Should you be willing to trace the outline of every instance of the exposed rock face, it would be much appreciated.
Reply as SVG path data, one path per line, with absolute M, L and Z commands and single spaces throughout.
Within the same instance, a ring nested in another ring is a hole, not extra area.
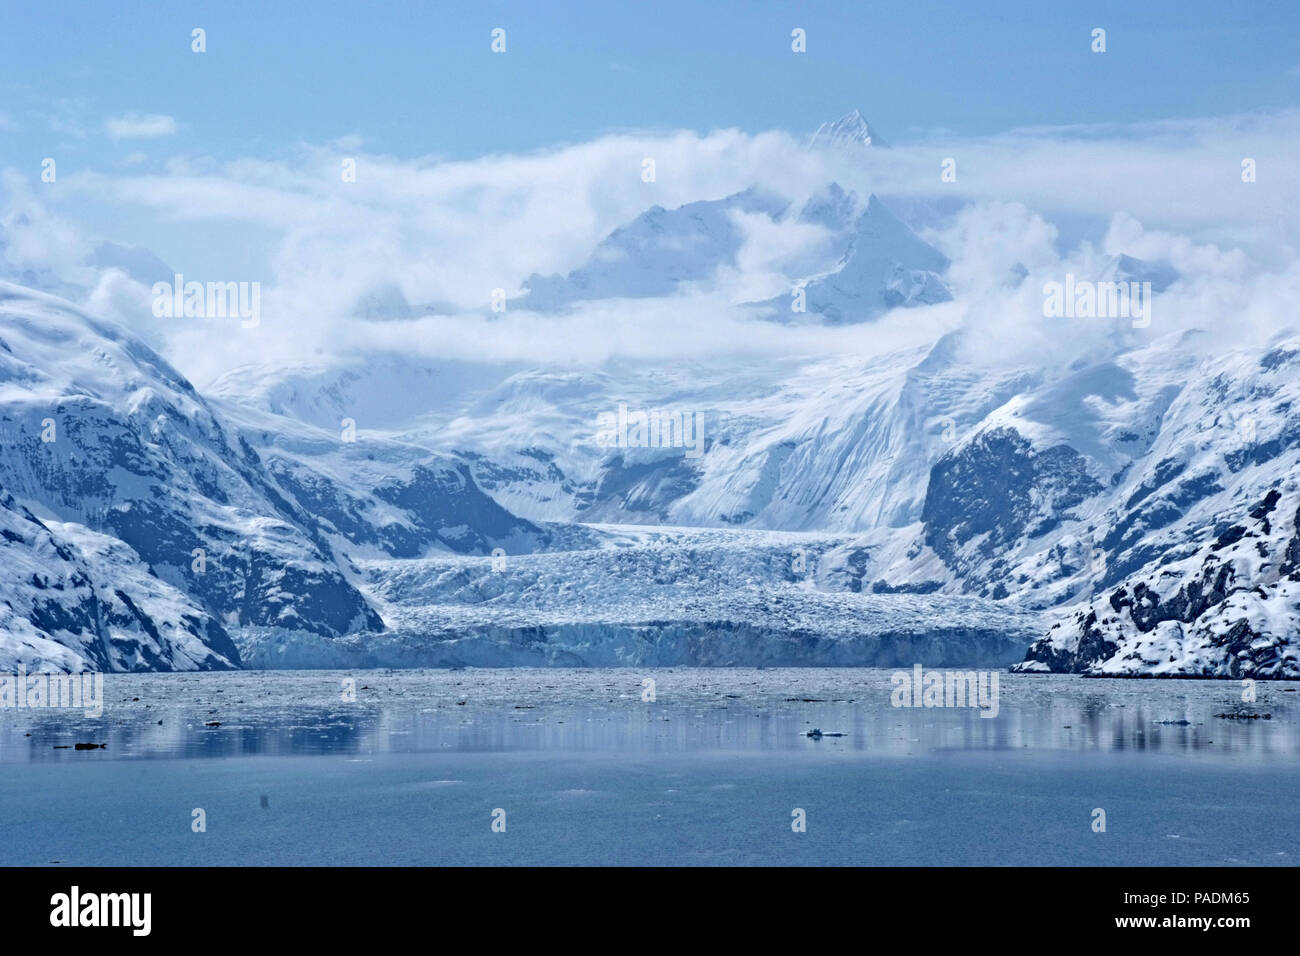
M 185 593 L 150 574 L 129 546 L 78 525 L 43 521 L 7 493 L 0 494 L 0 626 L 9 639 L 0 650 L 0 668 L 11 670 L 21 661 L 31 670 L 113 670 L 228 669 L 240 666 L 239 652 L 219 621 Z
M 998 428 L 980 435 L 974 441 L 940 460 L 933 466 L 922 515 L 926 543 L 952 568 L 963 571 L 968 551 L 992 557 L 1021 537 L 1039 537 L 1059 524 L 1075 506 L 1104 489 L 1088 472 L 1085 458 L 1065 444 L 1038 451 L 1011 428 Z M 967 583 L 974 586 L 979 578 L 967 576 Z
M 1076 613 L 1070 621 L 1056 624 L 1048 635 L 1033 644 L 1019 670 L 1044 670 L 1094 674 L 1279 678 L 1300 674 L 1300 652 L 1293 641 L 1300 623 L 1300 570 L 1291 558 L 1300 542 L 1300 508 L 1277 515 L 1283 494 L 1273 488 L 1235 524 L 1227 526 L 1188 557 L 1136 575 Z

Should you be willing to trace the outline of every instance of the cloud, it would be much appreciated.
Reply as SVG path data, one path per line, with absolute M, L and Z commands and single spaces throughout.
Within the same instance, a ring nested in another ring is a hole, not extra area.
M 1018 267 L 1031 272 L 1056 264 L 1058 257 L 1055 249 L 1058 230 L 1038 213 L 1017 202 L 978 201 L 960 210 L 946 229 L 927 232 L 926 237 L 952 260 L 947 279 L 957 293 L 986 291 L 1005 285 Z
M 785 132 L 628 132 L 546 150 L 457 161 L 364 153 L 359 138 L 223 163 L 201 155 L 172 157 L 160 168 L 68 173 L 58 181 L 67 212 L 83 198 L 121 211 L 134 225 L 132 238 L 199 281 L 261 281 L 262 326 L 234 332 L 211 321 L 156 324 L 139 314 L 139 295 L 116 279 L 95 285 L 95 305 L 163 340 L 154 343 L 201 385 L 228 368 L 253 362 L 290 364 L 333 354 L 383 349 L 493 361 L 600 362 L 615 356 L 656 361 L 748 351 L 775 355 L 852 348 L 855 354 L 878 354 L 873 336 L 892 346 L 961 325 L 983 332 L 984 360 L 1076 355 L 1122 346 L 1134 333 L 1100 323 L 1066 333 L 1042 319 L 1042 283 L 1069 268 L 1084 272 L 1114 252 L 1172 261 L 1187 280 L 1161 300 L 1157 328 L 1221 321 L 1217 308 L 1248 308 L 1252 329 L 1292 321 L 1287 304 L 1300 246 L 1300 186 L 1280 171 L 1300 149 L 1300 111 L 1160 123 L 1035 128 L 989 137 L 852 153 L 811 152 Z M 585 262 L 600 239 L 654 205 L 671 208 L 757 186 L 789 198 L 794 207 L 833 179 L 864 197 L 871 192 L 931 211 L 925 236 L 953 260 L 948 277 L 958 301 L 935 309 L 911 310 L 858 329 L 791 328 L 760 322 L 734 303 L 784 289 L 826 246 L 819 231 L 748 214 L 736 217 L 744 237 L 738 256 L 712 279 L 662 299 L 591 302 L 562 317 L 486 311 L 493 288 L 516 294 L 531 273 L 567 272 Z M 408 321 L 368 322 L 351 315 L 358 298 L 393 286 L 424 316 Z M 1081 216 L 1097 222 L 1088 242 L 1063 241 L 1063 224 Z M 1241 182 L 1241 158 L 1257 159 L 1258 182 Z M 941 160 L 957 159 L 957 183 L 940 180 Z M 641 181 L 643 159 L 655 159 L 657 182 Z M 356 182 L 341 177 L 343 159 L 356 159 Z M 1017 265 L 1030 273 L 1023 283 L 1012 281 Z
M 94 275 L 84 265 L 93 250 L 79 228 L 73 223 L 49 212 L 35 196 L 29 179 L 12 170 L 6 170 L 0 176 L 0 183 L 6 195 L 6 203 L 0 215 L 0 274 L 24 278 L 35 277 L 52 285 L 90 281 Z
M 408 320 L 369 321 L 343 318 L 334 311 L 305 316 L 300 305 L 271 294 L 262 299 L 263 325 L 245 331 L 232 322 L 179 322 L 168 343 L 200 387 L 233 368 L 250 364 L 287 367 L 313 361 L 352 361 L 363 355 L 385 354 L 476 363 L 487 366 L 516 365 L 549 368 L 590 367 L 613 361 L 628 361 L 652 367 L 679 365 L 724 357 L 757 357 L 785 361 L 797 356 L 856 355 L 864 360 L 898 349 L 926 344 L 960 323 L 961 307 L 952 303 L 890 315 L 878 323 L 857 326 L 796 328 L 757 320 L 719 295 L 692 294 L 658 299 L 609 300 L 582 304 L 566 315 L 541 315 L 519 309 L 502 314 L 470 313 L 425 316 Z
M 148 114 L 131 112 L 119 117 L 111 117 L 105 120 L 105 129 L 109 136 L 115 140 L 123 139 L 156 138 L 174 135 L 177 129 L 175 120 L 170 116 L 158 114 Z
M 699 198 L 719 198 L 759 182 L 810 189 L 818 180 L 817 161 L 779 133 L 751 138 L 734 130 L 708 134 L 676 133 L 658 137 L 623 135 L 521 156 L 489 156 L 472 162 L 404 161 L 380 155 L 356 155 L 356 182 L 343 182 L 341 162 L 353 154 L 307 147 L 290 161 L 241 160 L 223 165 L 181 160 L 159 175 L 78 174 L 63 180 L 69 190 L 148 212 L 169 223 L 224 223 L 276 232 L 280 238 L 268 270 L 285 283 L 316 281 L 327 271 L 351 285 L 396 281 L 410 301 L 448 301 L 469 309 L 486 301 L 493 288 L 517 289 L 532 272 L 568 271 L 581 263 L 602 236 L 655 204 L 671 208 Z M 658 183 L 641 182 L 642 159 L 656 159 Z

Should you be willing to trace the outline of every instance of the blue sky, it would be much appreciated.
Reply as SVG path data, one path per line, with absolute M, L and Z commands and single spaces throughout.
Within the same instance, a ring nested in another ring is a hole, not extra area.
M 623 128 L 810 132 L 822 121 L 858 107 L 890 142 L 995 133 L 1019 126 L 1135 121 L 1229 114 L 1294 106 L 1300 93 L 1300 5 L 1294 2 L 888 3 L 691 2 L 434 3 L 72 3 L 7 4 L 0 44 L 0 160 L 29 169 L 32 156 L 59 154 L 72 164 L 109 165 L 140 153 L 199 153 L 213 157 L 270 156 L 299 142 L 323 143 L 358 134 L 369 151 L 395 156 L 463 158 L 577 142 Z M 176 133 L 155 140 L 106 136 L 106 119 L 136 113 L 174 118 Z M 507 29 L 507 54 L 490 53 L 490 30 Z M 190 53 L 190 29 L 207 30 L 208 52 Z M 807 30 L 808 53 L 790 52 L 790 29 Z M 1107 54 L 1090 52 L 1090 30 L 1107 29 Z

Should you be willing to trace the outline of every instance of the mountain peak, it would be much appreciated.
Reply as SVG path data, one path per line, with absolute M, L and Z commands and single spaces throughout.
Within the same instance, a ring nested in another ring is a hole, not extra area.
M 834 121 L 823 123 L 814 134 L 810 142 L 810 148 L 825 147 L 871 146 L 888 148 L 888 144 L 873 130 L 859 109 L 855 109 L 844 116 Z

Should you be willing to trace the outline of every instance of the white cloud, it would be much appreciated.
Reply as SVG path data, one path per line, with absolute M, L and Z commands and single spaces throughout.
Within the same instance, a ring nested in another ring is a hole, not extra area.
M 324 354 L 380 348 L 494 361 L 598 362 L 613 356 L 660 359 L 741 351 L 787 354 L 851 348 L 873 355 L 875 336 L 888 343 L 963 323 L 981 332 L 989 361 L 1017 354 L 1067 354 L 1119 344 L 1127 336 L 1101 324 L 1066 335 L 1042 318 L 1041 280 L 1111 252 L 1170 260 L 1189 280 L 1159 314 L 1180 324 L 1219 321 L 1215 309 L 1241 303 L 1255 326 L 1292 320 L 1283 296 L 1293 291 L 1300 232 L 1300 186 L 1280 171 L 1300 149 L 1300 112 L 1175 122 L 1024 130 L 989 138 L 841 155 L 810 152 L 785 133 L 624 133 L 555 149 L 453 162 L 365 154 L 352 138 L 271 161 L 253 156 L 225 163 L 201 156 L 171 157 L 161 171 L 73 172 L 60 179 L 60 195 L 89 198 L 129 212 L 133 223 L 154 219 L 165 244 L 143 243 L 178 268 L 174 237 L 192 234 L 206 270 L 197 281 L 262 281 L 262 326 L 235 332 L 210 322 L 162 324 L 163 351 L 200 384 L 236 365 L 257 362 L 290 364 Z M 672 298 L 592 303 L 558 319 L 514 309 L 500 317 L 484 311 L 493 288 L 516 292 L 531 273 L 565 272 L 583 263 L 601 238 L 655 204 L 669 208 L 758 186 L 800 201 L 832 179 L 853 190 L 937 203 L 937 225 L 924 234 L 953 260 L 949 276 L 959 301 L 851 330 L 782 327 L 757 321 L 731 303 L 775 290 L 819 248 L 817 229 L 776 227 L 764 216 L 738 216 L 746 237 L 734 267 Z M 365 322 L 348 315 L 359 296 L 395 284 L 413 305 L 437 303 L 439 315 L 411 321 Z M 131 316 L 138 297 L 115 281 L 97 286 L 95 304 L 142 329 L 153 328 L 148 318 Z M 1061 250 L 1058 223 L 1073 215 L 1097 219 L 1096 247 Z M 227 255 L 254 246 L 271 250 L 256 269 Z M 1241 183 L 1240 158 L 1257 158 L 1259 182 Z M 958 182 L 940 182 L 940 161 L 957 158 Z M 341 181 L 344 157 L 357 160 L 356 183 Z M 655 159 L 657 183 L 641 182 L 642 160 Z M 1032 274 L 1019 287 L 1006 280 L 1016 263 Z
M 1032 272 L 1056 262 L 1058 258 L 1055 248 L 1057 229 L 1039 214 L 1019 203 L 977 201 L 959 211 L 947 228 L 925 236 L 952 260 L 948 275 L 949 282 L 959 294 L 964 291 L 985 291 L 1007 284 L 1016 266 Z
M 333 148 L 343 150 L 357 150 L 361 149 L 365 142 L 365 138 L 359 134 L 354 132 L 339 137 L 327 144 Z
M 176 133 L 177 127 L 174 118 L 166 115 L 131 112 L 118 117 L 111 117 L 105 120 L 105 130 L 112 139 L 155 138 L 170 136 Z
M 83 266 L 91 251 L 91 247 L 75 224 L 48 212 L 34 194 L 29 179 L 12 170 L 6 170 L 0 177 L 0 183 L 6 194 L 7 204 L 0 216 L 0 268 L 12 275 L 28 274 L 60 279 L 64 282 L 81 282 L 92 276 Z

